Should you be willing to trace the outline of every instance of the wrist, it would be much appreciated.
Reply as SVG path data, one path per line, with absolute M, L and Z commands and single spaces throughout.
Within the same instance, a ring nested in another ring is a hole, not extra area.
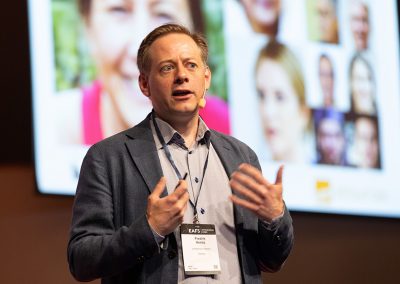
M 146 214 L 146 217 L 151 230 L 153 231 L 153 233 L 162 238 L 166 238 L 165 237 L 159 229 L 154 223 L 153 219 L 151 218 Z

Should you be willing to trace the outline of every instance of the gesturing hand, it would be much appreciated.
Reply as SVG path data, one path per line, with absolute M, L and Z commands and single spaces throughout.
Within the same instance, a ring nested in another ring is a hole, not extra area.
M 164 189 L 166 184 L 165 177 L 162 177 L 155 187 L 153 191 L 148 198 L 147 213 L 148 221 L 152 229 L 156 231 L 159 235 L 165 236 L 174 231 L 183 221 L 184 214 L 186 210 L 189 198 L 186 181 L 181 180 L 174 192 L 165 197 L 159 198 Z
M 271 183 L 265 179 L 260 171 L 256 168 L 248 164 L 241 164 L 237 170 L 231 175 L 230 186 L 234 191 L 242 195 L 244 199 L 232 194 L 230 198 L 233 203 L 248 209 L 258 216 L 258 218 L 267 221 L 271 221 L 275 218 L 281 215 L 284 209 L 284 206 L 282 194 L 282 182 L 283 166 L 280 167 L 277 174 L 275 183 Z

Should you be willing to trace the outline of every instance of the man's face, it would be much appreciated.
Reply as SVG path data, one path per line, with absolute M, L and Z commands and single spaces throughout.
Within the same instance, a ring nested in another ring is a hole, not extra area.
M 350 14 L 350 25 L 352 33 L 354 38 L 356 50 L 360 51 L 364 50 L 368 48 L 368 39 L 370 30 L 369 19 L 368 9 L 366 5 L 358 1 L 352 3 Z
M 184 34 L 174 33 L 169 34 L 157 39 L 149 48 L 150 60 L 150 66 L 148 74 L 140 74 L 139 83 L 142 91 L 151 101 L 154 109 L 158 116 L 169 122 L 174 122 L 191 116 L 197 115 L 199 109 L 198 104 L 200 99 L 204 96 L 205 90 L 209 88 L 211 79 L 211 73 L 208 67 L 202 62 L 201 51 L 192 38 Z
M 320 123 L 318 128 L 317 137 L 317 142 L 321 158 L 321 162 L 325 164 L 340 164 L 342 160 L 345 148 L 345 142 L 344 137 L 340 123 L 334 119 L 324 118 Z

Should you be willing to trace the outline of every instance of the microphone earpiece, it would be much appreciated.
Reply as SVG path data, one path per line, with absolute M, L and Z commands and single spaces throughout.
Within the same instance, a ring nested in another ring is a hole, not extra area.
M 203 96 L 200 100 L 198 104 L 200 108 L 204 108 L 206 105 L 205 95 L 207 90 L 207 88 L 204 92 Z
M 198 104 L 200 108 L 204 108 L 206 104 L 206 100 L 203 98 L 201 98 Z

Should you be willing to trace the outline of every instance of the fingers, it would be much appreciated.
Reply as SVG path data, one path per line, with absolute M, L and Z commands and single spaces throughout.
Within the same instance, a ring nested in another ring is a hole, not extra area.
M 277 173 L 276 180 L 275 184 L 269 183 L 263 176 L 260 170 L 248 164 L 241 164 L 238 169 L 231 175 L 230 185 L 233 190 L 240 195 L 257 206 L 264 203 L 264 200 L 270 196 L 271 194 L 275 195 L 279 194 L 282 190 L 283 164 L 279 169 Z
M 257 203 L 261 203 L 268 189 L 269 184 L 264 178 L 261 173 L 261 171 L 254 167 L 248 164 L 243 164 L 238 167 L 240 168 L 232 174 L 230 184 L 233 190 L 245 196 L 252 201 Z
M 171 193 L 171 195 L 175 195 L 177 198 L 181 198 L 179 197 L 182 196 L 186 191 L 187 193 L 187 182 L 184 180 L 180 180 L 178 184 L 173 193 Z
M 257 187 L 259 187 L 256 183 L 246 176 L 239 173 L 235 173 L 230 182 L 230 185 L 233 190 L 238 193 L 252 201 L 258 204 L 262 202 L 262 192 L 265 192 L 265 189 L 261 189 Z M 251 187 L 255 189 L 253 190 L 249 190 L 248 188 Z
M 237 205 L 241 206 L 250 210 L 254 212 L 256 212 L 259 208 L 259 206 L 253 203 L 246 200 L 240 198 L 234 195 L 231 195 L 230 198 L 231 201 Z
M 165 187 L 166 181 L 164 177 L 162 177 L 155 187 L 149 198 L 147 210 L 148 221 L 150 225 L 154 230 L 162 235 L 166 235 L 172 232 L 178 225 L 182 223 L 189 199 L 189 195 L 187 189 L 187 183 L 184 181 L 180 181 L 175 191 L 168 196 L 160 198 L 161 195 Z
M 161 177 L 159 181 L 155 187 L 152 193 L 150 194 L 150 198 L 157 197 L 159 198 L 161 194 L 162 194 L 164 190 L 166 185 L 166 181 L 165 177 Z
M 182 194 L 178 195 L 174 203 L 174 207 L 175 205 L 178 211 L 179 211 L 186 207 L 189 200 L 189 194 L 186 188 L 185 187 L 182 191 Z M 175 195 L 175 192 L 174 193 Z
M 187 185 L 186 181 L 182 180 L 180 180 L 175 190 L 167 196 L 163 198 L 165 202 L 167 202 L 170 206 L 174 206 L 177 210 L 178 211 L 182 209 L 184 205 L 188 202 L 189 198 L 189 194 L 187 189 Z
M 257 183 L 266 185 L 267 187 L 271 185 L 264 177 L 259 169 L 249 164 L 245 163 L 240 165 L 237 172 L 240 172 L 250 177 L 256 181 Z
M 262 175 L 261 171 L 254 167 L 248 164 L 242 164 L 231 176 L 230 184 L 232 189 L 235 193 L 234 195 L 230 196 L 230 200 L 236 205 L 240 206 L 249 210 L 255 214 L 259 218 L 263 220 L 271 220 L 276 217 L 281 215 L 284 207 L 282 196 L 282 188 L 283 166 L 280 166 L 276 176 L 275 183 L 269 183 Z
M 263 184 L 269 188 L 272 184 L 267 180 L 264 178 L 260 170 L 249 164 L 244 164 L 239 165 L 238 171 L 236 171 L 244 174 L 250 177 L 260 184 Z M 278 170 L 275 182 L 275 185 L 281 185 L 282 183 L 283 177 L 283 173 L 284 165 L 281 165 Z

